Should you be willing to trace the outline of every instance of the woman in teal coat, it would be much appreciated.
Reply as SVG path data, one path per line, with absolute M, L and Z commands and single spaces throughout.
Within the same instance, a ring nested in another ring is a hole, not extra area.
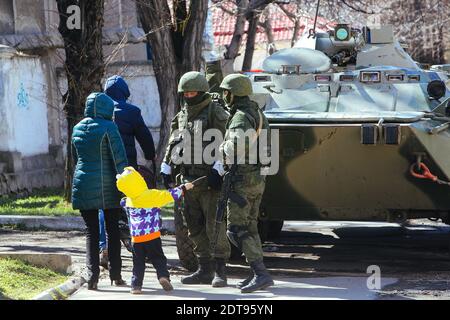
M 106 227 L 108 235 L 108 256 L 110 263 L 110 279 L 112 284 L 121 285 L 126 285 L 121 276 L 121 247 L 118 221 L 120 216 L 120 205 L 121 195 L 116 186 L 116 174 L 121 174 L 128 163 L 124 146 L 120 134 L 116 125 L 113 121 L 114 104 L 113 100 L 103 93 L 91 93 L 86 100 L 85 117 L 73 129 L 72 139 L 73 153 L 76 159 L 76 164 L 73 181 L 72 198 L 73 209 L 79 209 L 87 227 L 86 247 L 87 251 L 86 258 L 86 265 L 88 273 L 88 289 L 96 290 L 100 271 L 99 266 L 99 227 L 98 210 L 103 209 L 105 215 Z

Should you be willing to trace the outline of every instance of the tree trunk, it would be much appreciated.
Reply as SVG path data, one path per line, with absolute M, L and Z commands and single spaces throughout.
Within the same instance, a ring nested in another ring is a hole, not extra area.
M 251 70 L 254 51 L 257 32 L 257 28 L 259 23 L 259 15 L 256 11 L 252 11 L 248 19 L 249 23 L 249 26 L 247 34 L 247 40 L 245 54 L 242 69 L 242 71 L 247 71 Z
M 83 116 L 86 97 L 92 92 L 101 91 L 101 82 L 104 72 L 104 67 L 102 47 L 102 35 L 104 4 L 104 0 L 57 0 L 57 4 L 60 20 L 58 29 L 64 41 L 65 57 L 65 69 L 67 80 L 68 89 L 63 98 L 64 102 L 64 110 L 66 115 L 68 128 L 67 155 L 66 161 L 65 184 L 64 190 L 66 200 L 70 201 L 74 166 L 71 143 L 71 139 L 74 125 L 79 122 Z M 81 29 L 69 29 L 67 23 L 68 17 L 67 8 L 73 5 L 79 5 L 81 13 Z
M 161 116 L 160 137 L 157 149 L 159 163 L 163 159 L 170 132 L 170 123 L 179 108 L 179 96 L 177 90 L 178 80 L 184 72 L 193 70 L 200 71 L 202 59 L 202 43 L 203 33 L 207 16 L 208 0 L 199 0 L 191 1 L 188 14 L 184 12 L 185 5 L 179 0 L 175 13 L 176 28 L 174 30 L 170 10 L 166 1 L 144 0 L 137 2 L 142 27 L 147 35 L 147 40 L 151 45 L 154 58 L 153 65 L 159 93 L 161 110 Z
M 203 37 L 208 9 L 208 0 L 192 0 L 190 4 L 190 13 L 187 22 L 183 40 L 183 51 L 182 58 L 183 56 L 181 74 L 190 71 L 201 71 L 203 60 L 202 54 L 203 50 Z
M 270 12 L 266 9 L 264 13 L 264 22 L 259 24 L 264 28 L 267 37 L 268 43 L 268 52 L 271 56 L 274 52 L 278 51 L 277 50 L 274 38 L 271 20 L 269 16 L 270 16 Z
M 291 47 L 295 47 L 294 46 L 297 41 L 298 35 L 298 33 L 300 29 L 300 20 L 298 19 L 296 19 L 294 23 L 294 28 L 292 37 L 291 42 Z
M 245 13 L 249 4 L 249 0 L 236 0 L 238 9 L 235 26 L 233 36 L 225 54 L 225 59 L 230 60 L 234 60 L 238 56 L 244 33 L 245 33 L 245 26 L 246 22 Z
M 153 67 L 158 87 L 159 96 L 160 100 L 161 112 L 160 139 L 157 148 L 158 160 L 161 161 L 164 155 L 164 147 L 167 143 L 170 130 L 170 122 L 173 118 L 178 108 L 178 96 L 177 89 L 178 69 L 177 65 L 176 52 L 174 48 L 174 36 L 172 28 L 172 22 L 170 10 L 166 1 L 158 1 L 146 0 L 137 2 L 139 12 L 139 16 L 144 30 L 147 35 L 147 40 L 150 44 L 152 48 L 153 58 Z

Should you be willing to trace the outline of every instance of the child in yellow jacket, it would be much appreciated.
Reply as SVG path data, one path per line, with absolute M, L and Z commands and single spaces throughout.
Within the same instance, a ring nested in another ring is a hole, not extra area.
M 121 204 L 127 211 L 129 218 L 130 231 L 133 245 L 133 273 L 131 294 L 142 294 L 142 285 L 144 277 L 146 257 L 150 259 L 153 265 L 156 270 L 158 279 L 164 290 L 168 291 L 173 290 L 167 266 L 167 260 L 162 249 L 162 243 L 160 237 L 161 220 L 160 216 L 161 212 L 161 207 L 178 200 L 183 196 L 185 192 L 193 187 L 192 183 L 185 184 L 167 191 L 163 190 L 148 189 L 144 179 L 133 167 L 127 167 L 122 174 L 116 176 L 118 189 L 127 196 Z

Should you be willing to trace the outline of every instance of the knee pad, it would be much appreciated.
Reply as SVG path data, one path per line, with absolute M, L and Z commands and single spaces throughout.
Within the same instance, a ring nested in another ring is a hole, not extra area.
M 230 225 L 227 231 L 227 236 L 231 243 L 241 250 L 242 250 L 242 241 L 250 236 L 247 226 L 244 226 Z

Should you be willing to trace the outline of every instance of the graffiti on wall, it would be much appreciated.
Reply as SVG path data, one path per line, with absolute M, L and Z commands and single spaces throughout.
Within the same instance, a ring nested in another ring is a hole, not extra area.
M 29 104 L 29 96 L 27 92 L 25 90 L 23 83 L 21 82 L 19 91 L 17 95 L 17 105 L 22 108 L 28 108 Z

